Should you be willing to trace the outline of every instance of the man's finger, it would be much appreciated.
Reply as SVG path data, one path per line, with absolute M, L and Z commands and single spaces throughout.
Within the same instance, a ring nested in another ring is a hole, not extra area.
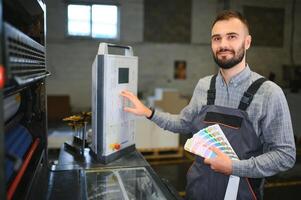
M 121 93 L 129 94 L 129 91 L 127 90 L 122 90 Z
M 211 163 L 211 159 L 209 158 L 205 158 L 204 161 L 205 164 L 210 165 Z
M 131 96 L 127 94 L 121 93 L 120 95 L 125 98 L 134 103 L 135 100 L 134 97 Z M 124 99 L 123 100 L 124 102 Z
M 209 149 L 218 155 L 224 155 L 224 153 L 219 149 L 214 146 L 210 146 Z
M 136 109 L 128 107 L 125 107 L 124 110 L 125 111 L 127 112 L 136 113 Z
M 125 94 L 129 96 L 133 96 L 135 95 L 131 92 L 127 90 L 123 90 L 121 93 Z
M 120 94 L 120 95 L 124 97 L 128 98 L 132 97 L 127 93 L 122 91 Z

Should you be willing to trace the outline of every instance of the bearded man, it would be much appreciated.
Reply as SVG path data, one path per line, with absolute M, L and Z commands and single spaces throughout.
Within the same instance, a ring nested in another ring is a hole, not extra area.
M 131 101 L 133 106 L 124 108 L 125 111 L 146 117 L 164 129 L 181 134 L 196 133 L 201 129 L 213 124 L 219 124 L 222 130 L 239 158 L 239 160 L 233 160 L 217 148 L 212 147 L 211 150 L 215 152 L 217 156 L 210 159 L 197 156 L 187 175 L 186 198 L 191 199 L 219 200 L 226 199 L 230 174 L 240 178 L 238 191 L 232 199 L 263 199 L 264 178 L 289 169 L 295 164 L 296 151 L 290 115 L 286 99 L 280 87 L 251 70 L 246 61 L 246 51 L 250 48 L 251 38 L 247 21 L 239 12 L 226 10 L 220 13 L 213 23 L 211 33 L 211 45 L 213 57 L 220 71 L 215 75 L 205 77 L 199 80 L 189 104 L 183 109 L 179 115 L 173 115 L 154 110 L 143 105 L 135 95 L 128 91 L 124 91 L 120 94 Z

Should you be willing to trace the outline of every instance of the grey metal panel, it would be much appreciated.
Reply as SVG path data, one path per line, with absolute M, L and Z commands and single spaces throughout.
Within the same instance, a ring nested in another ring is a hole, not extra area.
M 97 83 L 97 94 L 101 94 L 101 96 L 98 95 L 97 102 L 97 126 L 96 133 L 94 134 L 97 134 L 97 153 L 98 155 L 102 155 L 103 154 L 102 149 L 103 151 L 103 138 L 98 136 L 104 135 L 103 134 L 104 124 L 104 98 L 102 94 L 103 94 L 104 88 L 104 55 L 97 55 L 98 60 L 97 65 L 98 65 L 98 69 L 97 78 L 98 78 Z

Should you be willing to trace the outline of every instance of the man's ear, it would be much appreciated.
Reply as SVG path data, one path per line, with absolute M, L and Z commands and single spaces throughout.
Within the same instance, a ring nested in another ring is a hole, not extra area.
M 245 48 L 246 50 L 250 48 L 251 43 L 252 39 L 251 35 L 247 35 L 245 39 Z

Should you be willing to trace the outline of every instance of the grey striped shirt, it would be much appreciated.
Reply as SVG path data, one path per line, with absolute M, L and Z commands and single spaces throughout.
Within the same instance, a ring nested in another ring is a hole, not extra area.
M 256 157 L 252 157 L 247 160 L 233 161 L 232 166 L 233 170 L 232 174 L 238 176 L 255 178 L 271 176 L 281 171 L 287 170 L 293 166 L 295 162 L 296 152 L 292 126 L 289 110 L 286 99 L 280 87 L 270 81 L 266 81 L 259 89 L 255 95 L 251 104 L 247 110 L 250 120 L 253 124 L 254 130 L 262 143 L 264 148 L 264 153 Z M 179 115 L 174 115 L 167 113 L 156 111 L 151 120 L 164 129 L 178 133 L 191 133 L 190 123 L 196 114 L 201 110 L 202 106 L 207 104 L 207 90 L 209 89 L 210 81 L 212 76 L 208 76 L 199 80 L 189 104 L 183 109 Z M 261 76 L 253 71 L 247 66 L 244 70 L 232 78 L 227 85 L 224 81 L 220 73 L 218 75 L 216 79 L 216 96 L 215 105 L 223 106 L 233 108 L 238 108 L 240 100 L 243 94 L 251 84 Z

